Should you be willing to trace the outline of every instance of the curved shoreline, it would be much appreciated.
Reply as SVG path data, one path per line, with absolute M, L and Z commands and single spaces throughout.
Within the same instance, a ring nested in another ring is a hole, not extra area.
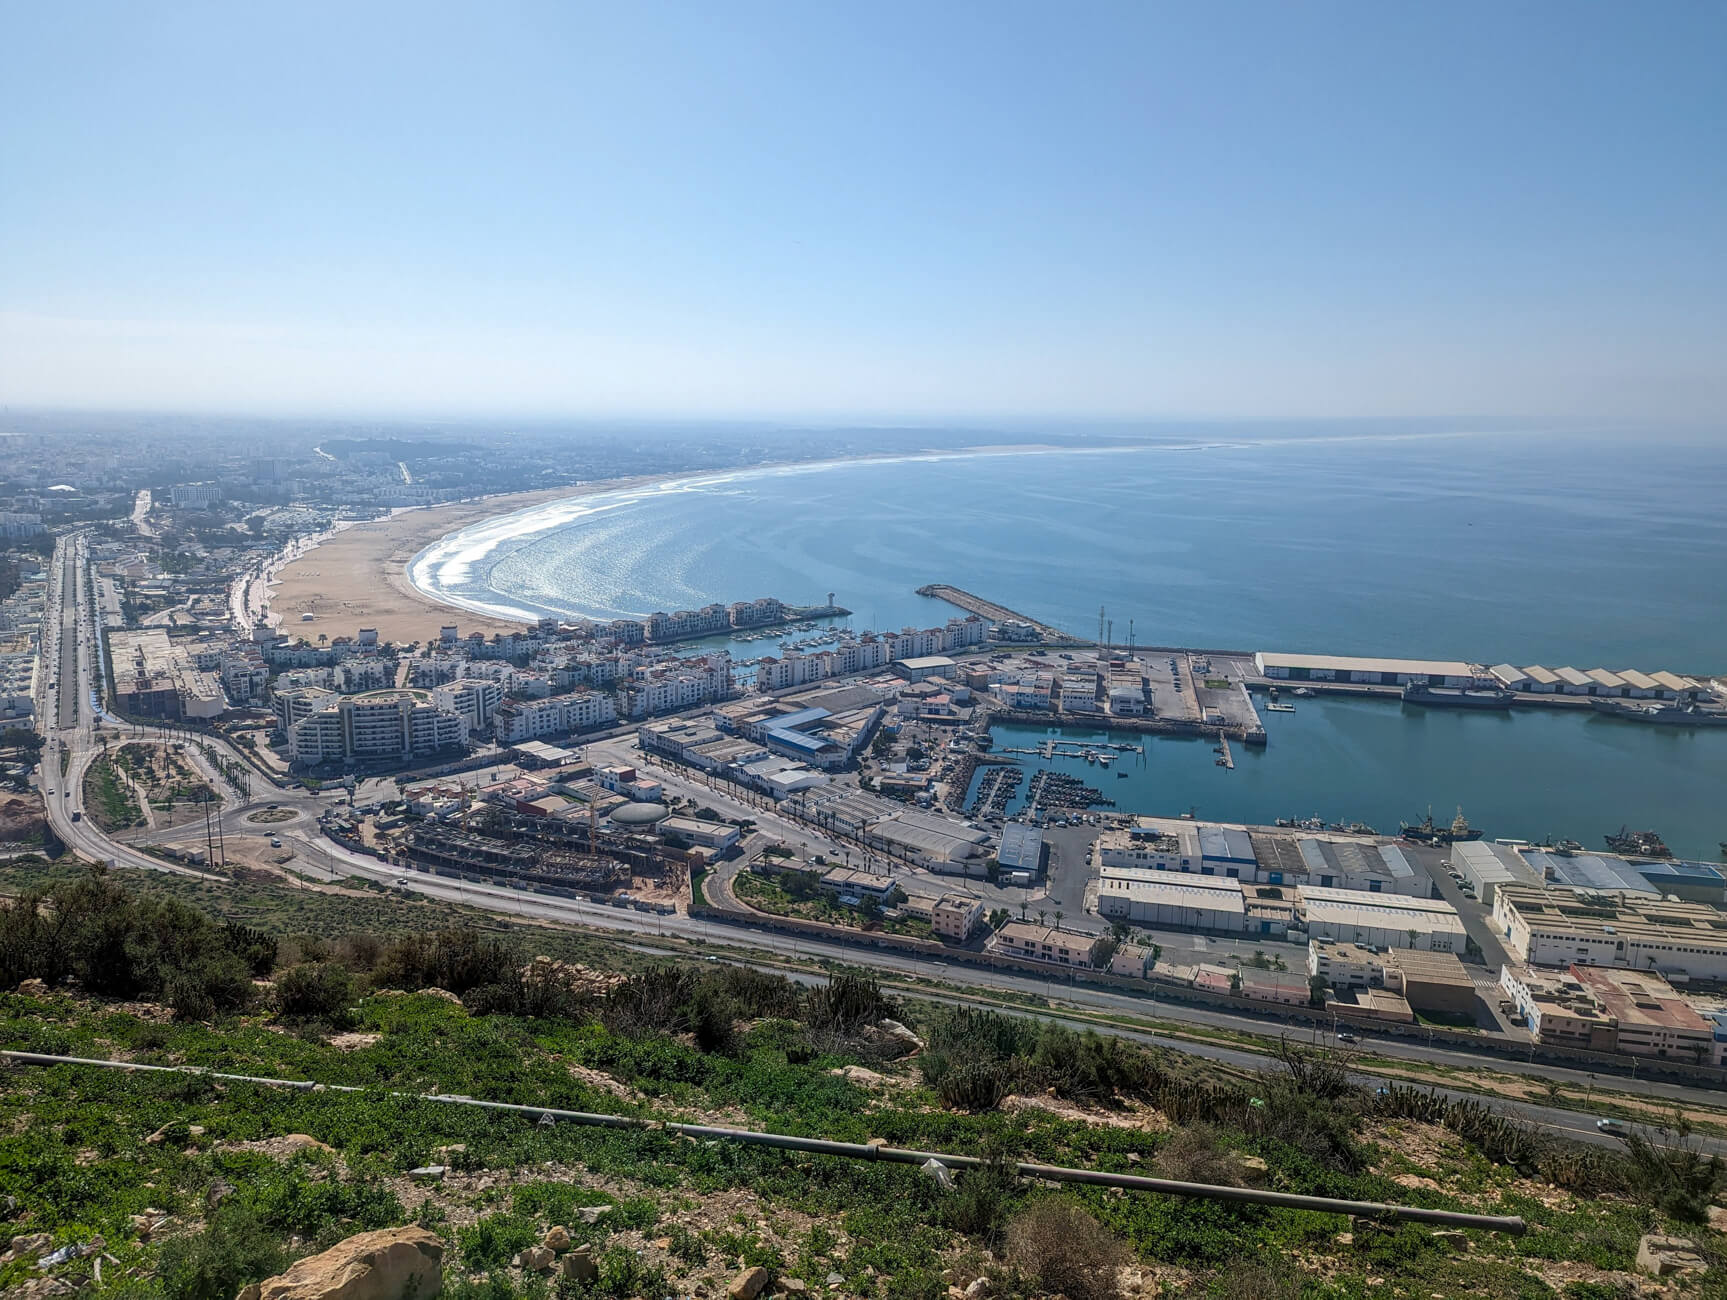
M 670 475 L 609 480 L 486 497 L 397 512 L 388 518 L 352 524 L 315 545 L 279 570 L 269 585 L 267 601 L 279 632 L 306 637 L 352 635 L 362 626 L 376 628 L 382 641 L 410 642 L 436 638 L 441 627 L 455 621 L 467 632 L 505 633 L 517 630 L 531 620 L 482 615 L 444 603 L 414 587 L 405 574 L 408 566 L 421 551 L 439 539 L 486 520 L 557 501 L 658 482 Z
M 998 456 L 1113 454 L 1152 451 L 1192 451 L 1221 446 L 1237 447 L 1286 440 L 1239 437 L 1081 446 L 1037 443 L 987 445 L 793 461 L 602 480 L 399 511 L 388 518 L 353 524 L 335 533 L 283 567 L 268 586 L 267 605 L 280 632 L 309 637 L 351 635 L 362 626 L 376 628 L 381 640 L 404 642 L 436 638 L 441 627 L 455 621 L 465 632 L 509 633 L 533 622 L 532 614 L 514 613 L 418 586 L 410 571 L 429 549 L 471 528 L 523 512 L 598 495 L 786 472 L 814 472 L 876 462 L 922 462 Z M 1471 432 L 1318 436 L 1301 441 L 1339 441 L 1471 437 Z

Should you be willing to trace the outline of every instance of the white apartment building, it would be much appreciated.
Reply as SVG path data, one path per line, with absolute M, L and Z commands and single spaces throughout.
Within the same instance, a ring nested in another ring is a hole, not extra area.
M 334 692 L 315 686 L 302 686 L 276 690 L 273 701 L 279 730 L 285 734 L 291 733 L 296 723 L 327 707 L 332 707 L 336 696 Z
M 496 707 L 492 720 L 496 739 L 503 744 L 514 744 L 546 736 L 558 736 L 614 722 L 618 716 L 611 696 L 589 692 L 530 701 L 505 700 Z
M 373 657 L 353 657 L 345 660 L 336 667 L 335 674 L 338 689 L 345 693 L 356 693 L 386 689 L 395 684 L 394 664 L 387 660 Z
M 495 711 L 503 697 L 503 687 L 496 681 L 479 678 L 464 678 L 432 689 L 432 699 L 439 707 L 462 718 L 469 732 L 486 731 L 492 726 Z
M 293 725 L 289 732 L 291 753 L 295 762 L 314 763 L 337 758 L 345 759 L 407 761 L 463 745 L 467 726 L 461 718 L 438 707 L 425 692 L 390 690 L 368 694 L 343 696 Z
M 779 657 L 768 656 L 758 662 L 756 680 L 760 691 L 770 691 L 790 688 L 823 680 L 835 675 L 836 654 L 827 651 L 807 654 L 790 651 Z

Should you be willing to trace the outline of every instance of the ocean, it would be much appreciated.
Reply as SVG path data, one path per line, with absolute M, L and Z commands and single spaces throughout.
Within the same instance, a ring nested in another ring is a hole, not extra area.
M 618 617 L 766 595 L 817 605 L 831 592 L 860 628 L 927 626 L 957 612 L 914 591 L 925 582 L 949 582 L 1081 635 L 1096 636 L 1100 612 L 1117 642 L 1210 648 L 1401 656 L 1705 673 L 1727 671 L 1727 447 L 1723 440 L 1469 433 L 1175 441 L 1145 447 L 931 454 L 708 474 L 518 512 L 444 538 L 415 558 L 409 573 L 421 590 L 461 607 L 505 614 Z M 1597 846 L 1596 822 L 1652 824 L 1680 851 L 1712 858 L 1727 833 L 1727 731 L 1675 733 L 1575 715 L 1436 716 L 1392 704 L 1302 701 L 1300 713 L 1270 718 L 1271 746 L 1232 774 L 1180 754 L 1184 742 L 1157 740 L 1153 747 L 1198 781 L 1107 778 L 1138 810 L 1250 820 L 1315 813 L 1381 825 L 1459 804 L 1492 835 L 1568 835 Z M 772 651 L 772 642 L 732 645 L 740 657 Z

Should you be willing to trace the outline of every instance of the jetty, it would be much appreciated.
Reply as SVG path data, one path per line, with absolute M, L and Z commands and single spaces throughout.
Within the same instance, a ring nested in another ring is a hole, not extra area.
M 993 623 L 1017 623 L 1032 627 L 1043 641 L 1077 645 L 1088 645 L 1092 643 L 1041 621 L 957 587 L 943 583 L 930 583 L 916 589 L 916 594 L 943 600 L 967 612 L 989 620 Z

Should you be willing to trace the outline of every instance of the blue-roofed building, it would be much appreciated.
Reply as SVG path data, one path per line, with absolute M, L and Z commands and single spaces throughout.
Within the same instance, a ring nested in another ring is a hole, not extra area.
M 1539 849 L 1523 850 L 1524 860 L 1542 874 L 1547 883 L 1572 890 L 1617 895 L 1656 896 L 1661 892 L 1624 859 L 1615 856 L 1584 853 L 1563 854 Z
M 1677 897 L 1683 900 L 1720 905 L 1727 902 L 1727 875 L 1709 863 L 1683 860 L 1667 861 L 1636 861 L 1628 865 L 1662 895 Z
M 1250 835 L 1245 830 L 1202 824 L 1197 831 L 1202 861 L 1202 873 L 1228 878 L 1242 879 L 1251 882 L 1257 879 L 1257 863 Z

